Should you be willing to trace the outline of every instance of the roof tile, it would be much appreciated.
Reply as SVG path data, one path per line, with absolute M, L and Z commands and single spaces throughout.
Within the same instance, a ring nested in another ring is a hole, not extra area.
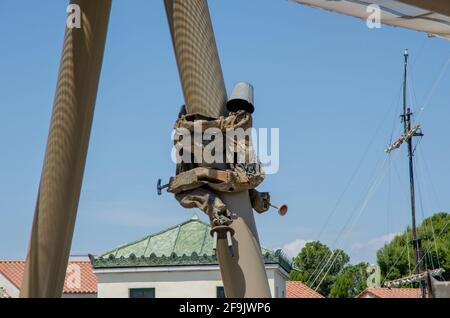
M 211 229 L 210 225 L 202 221 L 195 215 L 187 221 L 141 239 L 119 247 L 102 254 L 98 257 L 90 255 L 91 261 L 95 268 L 128 267 L 183 265 L 197 265 L 201 264 L 206 265 L 218 264 L 217 258 L 213 249 L 213 240 L 210 234 Z M 291 262 L 280 250 L 274 251 L 262 248 L 263 259 L 266 264 L 278 264 L 289 273 L 291 267 Z
M 63 292 L 69 294 L 84 294 L 97 293 L 97 278 L 93 271 L 92 264 L 88 261 L 70 261 L 67 269 Z M 15 286 L 20 289 L 24 273 L 25 261 L 0 261 L 0 273 L 8 279 Z M 75 284 L 73 279 L 75 272 L 79 267 L 80 271 L 80 285 Z
M 299 281 L 286 281 L 286 297 L 289 298 L 324 298 L 324 296 L 316 292 L 312 289 L 307 286 L 303 283 Z
M 356 297 L 359 298 L 363 298 L 367 296 L 371 296 L 377 298 L 421 298 L 420 289 L 418 288 L 367 288 Z
M 184 255 L 190 255 L 194 252 L 200 255 L 206 254 L 209 256 L 215 255 L 212 244 L 212 239 L 209 233 L 210 225 L 203 222 L 196 216 L 194 216 L 187 221 L 155 234 L 146 237 L 139 240 L 119 247 L 111 251 L 105 253 L 100 256 L 107 257 L 112 254 L 117 258 L 124 257 L 126 258 L 133 254 L 137 257 L 149 257 L 153 252 L 157 257 L 166 256 L 171 256 L 173 252 L 180 256 Z

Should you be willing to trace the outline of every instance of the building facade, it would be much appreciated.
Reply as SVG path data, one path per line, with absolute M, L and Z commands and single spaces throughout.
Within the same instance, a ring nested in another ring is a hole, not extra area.
M 209 226 L 194 215 L 190 220 L 144 238 L 109 251 L 97 257 L 90 256 L 94 271 L 98 281 L 98 297 L 118 298 L 135 297 L 205 298 L 224 297 L 223 284 L 217 259 L 213 250 L 213 244 Z M 263 248 L 262 253 L 272 297 L 286 298 L 286 285 L 291 267 L 290 262 L 280 249 L 274 252 Z
M 165 230 L 128 244 L 118 247 L 99 256 L 71 256 L 67 268 L 63 294 L 64 298 L 72 297 L 87 298 L 97 297 L 106 298 L 223 298 L 225 295 L 218 262 L 212 247 L 212 239 L 210 233 L 210 226 L 194 215 L 191 219 Z M 324 298 L 302 283 L 288 281 L 291 265 L 290 261 L 280 250 L 273 251 L 262 248 L 262 255 L 272 296 L 278 298 Z M 25 260 L 0 260 L 0 298 L 14 298 L 19 297 L 25 266 Z

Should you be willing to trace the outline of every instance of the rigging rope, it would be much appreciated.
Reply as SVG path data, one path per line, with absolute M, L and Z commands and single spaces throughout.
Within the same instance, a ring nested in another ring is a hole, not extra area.
M 339 250 L 336 254 L 336 255 L 333 261 L 326 272 L 321 280 L 317 286 L 315 290 L 316 291 L 317 291 L 328 274 L 331 269 L 334 265 L 335 261 L 337 260 L 338 256 L 340 253 L 340 252 Z
M 397 102 L 394 100 L 400 98 L 402 84 L 399 85 L 398 95 L 391 103 L 385 114 L 383 115 L 382 119 L 377 126 L 371 139 L 363 153 L 363 154 L 350 178 L 343 191 L 339 197 L 335 205 L 332 210 L 328 216 L 324 225 L 321 229 L 317 238 L 319 240 L 323 233 L 325 229 L 329 223 L 341 202 L 344 196 L 347 192 L 350 186 L 360 169 L 371 147 L 379 134 L 380 130 L 386 119 L 393 111 L 393 105 Z M 391 132 L 391 140 L 393 134 Z M 393 129 L 394 131 L 394 126 Z
M 409 242 L 409 235 L 407 231 L 406 236 L 406 241 L 407 251 L 408 267 L 408 275 L 411 275 L 412 274 L 411 267 L 410 257 Z M 411 240 L 412 242 L 412 237 Z
M 330 221 L 335 213 L 343 198 L 360 169 L 365 159 L 370 148 L 373 144 L 376 138 L 380 134 L 379 132 L 382 126 L 385 122 L 387 117 L 393 115 L 396 108 L 395 107 L 398 103 L 401 97 L 402 88 L 403 82 L 403 77 L 398 81 L 400 82 L 398 90 L 394 98 L 387 109 L 384 115 L 379 123 L 358 164 L 350 179 L 344 189 L 332 210 L 328 216 L 324 225 L 321 229 L 318 236 L 317 240 L 319 240 Z M 323 256 L 319 263 L 317 267 L 311 275 L 307 282 L 307 286 L 312 286 L 308 283 L 310 283 L 311 279 L 315 280 L 317 275 L 316 275 L 322 268 L 325 262 L 325 260 L 332 257 L 332 253 L 330 252 Z M 398 121 L 396 115 L 394 117 L 391 134 L 391 141 Z M 338 240 L 340 233 L 335 241 L 336 242 Z M 350 223 L 350 220 L 346 221 Z
M 331 260 L 333 259 L 335 251 L 333 249 L 332 251 L 324 256 L 321 261 L 319 265 L 308 280 L 308 286 L 313 287 L 315 282 L 321 274 L 325 269 Z M 335 240 L 334 239 L 333 245 L 335 245 L 339 242 L 343 235 L 346 228 L 353 218 L 355 214 L 356 208 L 355 208 L 347 221 L 344 226 L 339 233 Z M 367 198 L 370 192 L 371 186 L 367 195 L 366 193 L 366 198 Z M 312 279 L 312 281 L 310 284 L 310 279 Z
M 423 200 L 421 182 L 419 182 L 420 178 L 417 178 L 417 186 L 419 201 L 420 210 L 422 218 L 422 226 L 425 226 L 427 231 L 429 232 L 430 230 L 430 226 L 428 226 L 424 224 L 425 216 L 423 204 Z M 430 252 L 430 256 L 429 254 L 432 269 L 435 269 L 433 260 L 433 256 Z M 431 231 L 433 236 L 434 241 L 435 239 L 434 226 L 431 226 Z M 437 259 L 439 257 L 438 254 L 437 245 L 435 250 Z M 420 168 L 419 164 L 415 164 L 415 169 Z M 424 268 L 428 269 L 428 267 L 426 263 Z M 418 157 L 416 157 L 415 161 L 418 161 Z M 432 221 L 430 217 L 430 222 L 432 225 Z M 422 174 L 415 174 L 420 176 Z
M 398 257 L 394 264 L 390 266 L 388 271 L 381 285 L 385 282 L 392 270 L 398 262 L 407 248 L 408 253 L 408 266 L 410 267 L 409 262 L 410 264 L 409 245 L 408 239 L 406 239 L 406 245 L 403 249 L 401 253 Z M 432 227 L 434 246 L 437 255 L 437 261 L 439 262 L 439 259 L 437 251 L 437 239 L 445 230 L 450 223 L 450 219 L 444 226 L 438 235 L 435 234 L 434 225 L 430 224 Z M 433 246 L 430 246 L 423 254 L 417 263 L 421 263 L 427 256 L 433 255 L 431 253 Z M 403 179 L 399 176 L 394 162 L 393 166 L 397 176 L 400 182 L 404 183 Z M 403 193 L 405 201 L 407 201 L 406 194 L 402 186 Z M 415 271 L 417 265 L 415 265 L 412 271 L 409 267 L 410 274 Z M 421 188 L 419 183 L 418 188 L 419 193 L 421 193 Z M 422 168 L 422 165 L 418 165 L 416 162 L 416 167 Z M 419 147 L 419 153 L 422 153 L 421 147 Z M 423 155 L 420 160 L 424 161 Z M 421 201 L 422 211 L 423 213 L 423 206 Z M 419 198 L 421 199 L 421 194 L 419 194 Z M 440 268 L 440 262 L 437 267 Z M 407 238 L 408 238 L 409 234 L 407 232 Z M 436 193 L 433 194 L 437 196 Z
M 360 208 L 354 214 L 353 212 L 351 216 L 340 232 L 336 240 L 335 239 L 335 244 L 343 238 L 343 236 L 351 232 L 364 211 L 373 195 L 376 191 L 378 187 L 381 183 L 387 171 L 386 166 L 387 158 L 390 156 L 386 156 L 382 164 L 380 173 L 374 180 L 366 195 Z M 314 287 L 314 283 L 323 271 L 327 268 L 327 264 L 332 260 L 331 264 L 326 271 L 325 277 L 333 266 L 336 260 L 337 260 L 337 256 L 335 256 L 333 261 L 333 255 L 335 251 L 333 252 L 314 280 L 310 287 Z M 324 279 L 322 278 L 315 290 L 319 288 Z M 353 223 L 349 224 L 353 219 Z
M 450 225 L 450 218 L 446 223 L 445 225 L 437 236 L 438 238 L 441 234 L 442 236 L 442 234 L 447 227 L 449 223 Z M 427 252 L 422 255 L 418 263 L 420 263 L 423 259 L 427 253 L 428 253 L 431 248 L 428 248 Z
M 444 76 L 450 63 L 450 57 L 449 57 L 442 68 L 441 72 L 436 79 L 425 101 L 425 102 L 421 108 L 417 117 L 415 118 L 418 122 L 421 117 L 421 116 L 426 108 L 430 102 L 436 90 Z
M 328 216 L 325 224 L 319 233 L 317 240 L 319 240 L 326 227 L 337 209 L 344 196 L 350 187 L 351 184 L 354 179 L 359 171 L 366 156 L 377 135 L 377 131 L 378 131 L 382 123 L 382 121 L 377 128 L 377 130 L 369 144 L 365 150 L 363 155 L 358 164 L 356 169 L 352 175 L 344 190 L 341 194 L 337 202 L 332 211 Z M 307 285 L 310 286 L 310 281 L 312 278 L 315 282 L 317 272 L 321 269 L 326 259 L 332 257 L 332 253 L 328 253 L 323 256 L 318 265 L 316 269 L 311 275 L 307 282 Z M 335 242 L 339 239 L 337 238 Z M 346 221 L 349 222 L 350 220 Z
M 442 205 L 439 196 L 438 197 L 437 192 L 432 178 L 431 175 L 429 167 L 427 163 L 427 161 L 421 148 L 419 148 L 419 153 L 424 164 L 426 174 L 432 189 L 433 195 L 438 205 L 438 209 L 443 206 Z
M 390 266 L 388 271 L 385 277 L 381 283 L 381 286 L 383 286 L 392 270 L 397 264 L 400 259 L 407 248 L 408 243 L 406 243 L 406 247 L 405 245 L 402 251 L 392 266 Z
M 434 246 L 438 265 L 438 268 L 440 268 L 439 254 L 437 246 L 436 238 L 432 217 L 430 219 L 431 234 L 432 232 Z M 419 198 L 420 200 L 420 204 L 422 211 L 422 216 L 425 220 L 424 211 L 422 199 L 422 197 L 420 194 Z M 417 160 L 421 159 L 421 162 L 424 161 L 422 151 L 420 151 L 419 154 L 421 156 L 417 156 Z M 433 270 L 434 268 L 434 264 L 432 254 L 430 254 L 430 259 L 432 264 Z M 424 175 L 423 170 L 423 165 L 417 165 L 421 170 L 422 173 L 419 175 Z M 420 192 L 421 190 L 421 183 L 418 183 L 418 188 Z
M 375 188 L 377 188 L 381 182 L 383 178 L 379 179 L 380 180 L 375 179 L 366 196 L 360 209 L 357 214 L 353 213 L 351 215 L 347 222 L 336 238 L 335 243 L 341 240 L 344 234 L 348 234 L 352 228 L 356 225 L 356 223 L 362 214 L 374 192 Z M 307 285 L 312 287 L 317 280 L 328 266 L 328 268 L 315 290 L 319 288 L 326 276 L 328 274 L 335 262 L 339 253 L 333 251 L 324 256 L 319 263 L 319 265 L 308 280 L 308 284 L 312 278 L 312 283 Z M 334 214 L 343 197 L 348 190 L 360 167 L 373 141 L 372 139 L 355 171 L 352 175 L 343 192 L 340 196 L 335 206 L 331 212 L 325 224 L 319 233 L 319 238 L 321 237 L 331 218 Z M 445 64 L 440 75 L 435 82 L 425 104 L 421 109 L 417 117 L 419 119 L 432 97 L 436 89 L 443 77 L 450 62 L 450 57 Z M 411 99 L 415 101 L 417 106 L 417 100 L 413 86 L 409 87 L 409 92 Z M 408 263 L 409 269 L 411 271 L 409 249 L 408 243 L 406 245 L 408 249 Z M 396 125 L 394 120 L 394 123 L 391 134 L 391 142 L 392 140 L 393 133 Z M 347 231 L 345 231 L 350 221 L 352 222 Z M 414 148 L 413 153 L 414 153 L 421 140 Z M 406 195 L 405 191 L 402 186 L 403 194 Z M 392 165 L 389 161 L 389 167 Z M 434 236 L 434 227 L 432 230 Z M 327 265 L 332 261 L 330 266 Z M 422 207 L 422 215 L 423 213 L 423 205 Z M 378 126 L 377 131 L 380 130 Z M 399 261 L 397 260 L 395 264 Z

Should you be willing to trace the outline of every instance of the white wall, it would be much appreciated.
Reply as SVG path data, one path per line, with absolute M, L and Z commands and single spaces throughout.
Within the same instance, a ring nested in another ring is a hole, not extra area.
M 277 297 L 276 292 L 275 280 L 274 282 L 275 275 L 274 270 L 266 268 L 266 273 L 268 280 L 270 291 L 273 299 Z
M 3 287 L 11 298 L 19 298 L 20 290 L 5 277 L 0 272 L 0 287 Z M 97 294 L 96 293 L 90 294 L 67 294 L 63 293 L 62 298 L 96 298 Z
M 98 298 L 129 298 L 129 288 L 155 288 L 155 296 L 158 298 L 216 298 L 216 288 L 223 285 L 218 266 L 172 266 L 170 267 L 124 268 L 122 269 L 98 269 L 94 271 L 97 276 L 98 282 Z M 279 290 L 278 298 L 284 293 L 284 282 L 287 278 L 287 274 L 277 265 L 272 266 L 268 265 L 266 269 L 268 276 L 269 284 L 273 297 L 277 286 Z
M 285 298 L 286 296 L 286 281 L 288 277 L 288 273 L 287 273 L 283 270 L 274 270 L 274 285 L 279 288 L 277 289 L 278 293 L 275 297 L 278 298 Z
M 269 285 L 272 297 L 275 298 L 284 298 L 285 296 L 285 283 L 288 277 L 288 273 L 287 273 L 281 268 L 277 265 L 266 265 L 266 271 L 268 278 Z
M 97 273 L 98 283 L 98 298 L 129 298 L 129 288 L 155 288 L 155 296 L 158 298 L 170 298 L 174 297 L 183 298 L 201 298 L 216 297 L 216 287 L 223 286 L 219 271 L 217 270 L 209 270 L 205 271 L 197 270 L 192 270 L 188 271 L 168 272 L 124 272 L 102 273 Z

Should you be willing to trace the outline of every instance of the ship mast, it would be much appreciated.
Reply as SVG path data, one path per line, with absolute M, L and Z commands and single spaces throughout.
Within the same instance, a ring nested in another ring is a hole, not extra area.
M 408 147 L 409 172 L 410 182 L 410 192 L 412 224 L 413 247 L 414 253 L 414 273 L 418 275 L 421 271 L 421 253 L 420 249 L 421 245 L 420 239 L 417 235 L 416 218 L 415 192 L 414 173 L 414 165 L 413 158 L 414 154 L 413 145 L 413 136 L 418 136 L 419 134 L 415 131 L 407 141 Z M 408 50 L 405 50 L 404 57 L 404 74 L 403 97 L 403 111 L 402 120 L 404 124 L 404 131 L 405 137 L 411 130 L 411 115 L 412 117 L 411 109 L 407 105 L 407 88 L 408 56 L 409 58 Z M 425 286 L 421 280 L 420 285 L 422 298 L 425 298 Z
M 408 65 L 409 54 L 407 49 L 404 53 L 404 68 L 403 91 L 403 115 L 401 115 L 403 126 L 404 124 L 404 133 L 398 140 L 388 147 L 385 151 L 389 153 L 393 150 L 400 147 L 402 143 L 406 142 L 408 146 L 409 174 L 410 184 L 410 199 L 412 222 L 412 232 L 414 256 L 414 273 L 417 274 L 421 273 L 422 269 L 421 254 L 421 239 L 417 236 L 416 217 L 415 192 L 414 171 L 414 163 L 413 159 L 414 155 L 413 141 L 413 137 L 419 136 L 423 136 L 419 125 L 412 127 L 411 118 L 413 114 L 407 104 L 407 87 Z M 422 298 L 425 298 L 426 289 L 423 281 L 421 279 L 420 284 L 421 294 Z

